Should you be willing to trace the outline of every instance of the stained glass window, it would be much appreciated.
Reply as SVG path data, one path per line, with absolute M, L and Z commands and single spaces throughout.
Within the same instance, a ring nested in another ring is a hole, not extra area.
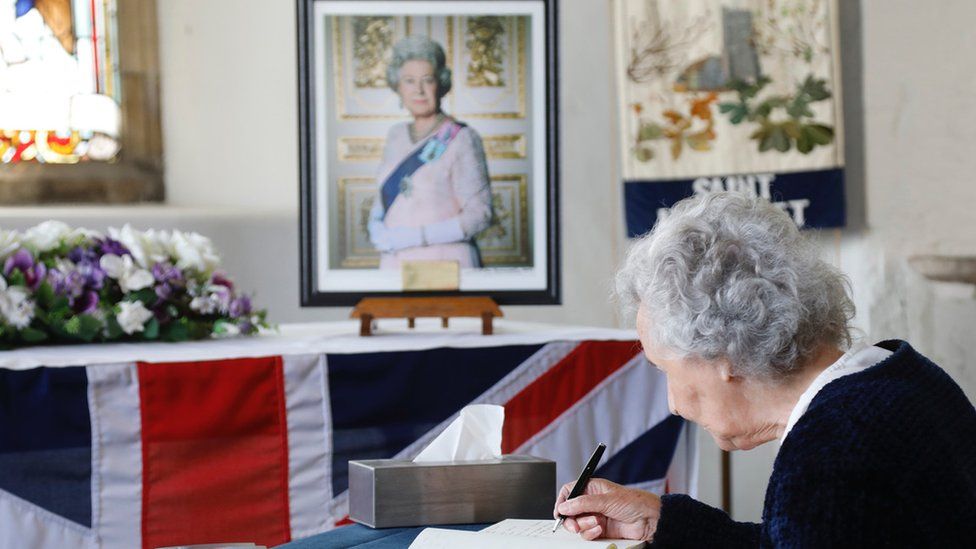
M 29 163 L 76 163 L 82 161 L 113 161 L 119 153 L 121 121 L 121 92 L 117 41 L 116 0 L 0 0 L 0 164 Z

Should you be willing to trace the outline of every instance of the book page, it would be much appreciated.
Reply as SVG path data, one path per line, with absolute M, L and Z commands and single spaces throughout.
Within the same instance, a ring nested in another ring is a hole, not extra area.
M 457 548 L 476 549 L 626 549 L 643 547 L 643 542 L 632 540 L 604 540 L 588 541 L 562 528 L 552 533 L 553 520 L 534 520 L 508 519 L 477 532 L 430 528 L 426 528 L 415 540 L 409 549 L 453 549 Z
M 613 546 L 617 549 L 628 549 L 632 547 L 643 547 L 643 542 L 635 540 L 613 539 L 600 539 L 593 541 L 585 541 L 577 534 L 570 532 L 561 526 L 555 532 L 551 531 L 556 521 L 547 519 L 545 520 L 507 519 L 479 531 L 485 533 L 571 541 L 587 543 L 587 547 L 609 547 Z
M 597 548 L 616 549 L 610 544 L 604 544 L 589 542 L 579 539 L 550 539 L 466 531 L 431 528 L 425 528 L 409 547 L 409 549 L 592 549 Z

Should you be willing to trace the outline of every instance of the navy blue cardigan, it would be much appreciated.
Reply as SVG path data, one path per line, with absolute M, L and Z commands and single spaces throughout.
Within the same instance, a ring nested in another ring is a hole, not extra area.
M 727 514 L 681 494 L 662 497 L 662 510 L 651 547 L 870 547 L 883 546 L 976 548 L 976 411 L 957 384 L 947 374 L 905 342 L 894 340 L 878 344 L 894 353 L 875 366 L 829 383 L 815 396 L 808 409 L 787 436 L 777 456 L 767 490 L 761 524 L 733 522 Z

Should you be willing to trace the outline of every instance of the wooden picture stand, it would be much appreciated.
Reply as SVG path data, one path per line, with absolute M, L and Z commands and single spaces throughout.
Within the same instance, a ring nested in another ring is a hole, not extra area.
M 442 327 L 447 328 L 450 317 L 473 317 L 482 319 L 482 335 L 490 335 L 493 331 L 493 318 L 504 316 L 496 302 L 488 297 L 452 297 L 407 297 L 385 298 L 364 298 L 352 309 L 351 318 L 360 318 L 360 336 L 372 336 L 372 324 L 374 320 L 382 318 L 407 318 L 409 328 L 415 328 L 415 319 L 419 317 L 441 317 Z

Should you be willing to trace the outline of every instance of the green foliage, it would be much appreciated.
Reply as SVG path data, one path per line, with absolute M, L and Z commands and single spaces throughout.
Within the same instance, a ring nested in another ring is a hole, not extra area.
M 734 102 L 727 102 L 719 104 L 719 112 L 726 115 L 731 123 L 737 125 L 747 121 L 759 126 L 749 137 L 757 142 L 760 153 L 772 150 L 784 153 L 795 147 L 801 154 L 809 154 L 815 147 L 829 145 L 834 140 L 834 128 L 813 121 L 815 114 L 809 105 L 831 98 L 831 93 L 827 88 L 826 80 L 809 75 L 798 87 L 794 95 L 770 95 L 761 100 L 757 99 L 760 93 L 771 81 L 764 76 L 754 83 L 738 81 L 730 83 L 729 88 L 737 92 L 738 100 Z M 787 116 L 786 120 L 776 114 L 780 111 Z
M 115 315 L 111 315 L 106 320 L 106 337 L 110 340 L 115 340 L 120 338 L 125 335 Z
M 189 325 L 189 320 L 185 318 L 181 318 L 173 321 L 163 328 L 161 332 L 161 339 L 170 342 L 176 342 L 188 340 L 190 332 Z
M 143 288 L 143 289 L 127 294 L 124 300 L 133 302 L 140 301 L 148 308 L 153 305 L 157 298 L 153 288 Z
M 160 330 L 160 324 L 156 318 L 152 318 L 145 324 L 143 330 L 142 334 L 144 339 L 149 340 L 153 340 L 158 338 Z
M 11 273 L 5 277 L 9 286 L 22 286 L 26 284 L 26 279 L 23 273 L 19 269 L 9 272 Z
M 86 342 L 91 342 L 102 332 L 102 323 L 99 319 L 87 314 L 80 314 L 72 317 L 64 323 L 64 331 L 73 338 Z
M 32 327 L 28 327 L 21 330 L 19 335 L 23 341 L 33 344 L 39 343 L 45 341 L 48 337 L 47 333 L 41 330 Z

